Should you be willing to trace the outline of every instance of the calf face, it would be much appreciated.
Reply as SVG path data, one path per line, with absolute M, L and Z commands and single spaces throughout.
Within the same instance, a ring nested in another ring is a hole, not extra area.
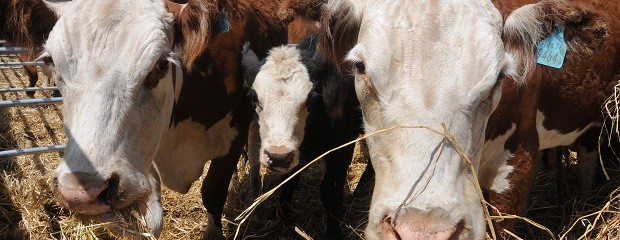
M 184 24 L 190 16 L 195 24 L 203 24 L 200 19 L 192 15 L 196 8 L 203 10 L 202 14 L 207 14 L 208 7 L 195 2 L 191 3 L 181 12 L 176 12 L 179 21 L 178 25 L 174 25 L 174 13 L 170 12 L 163 1 L 136 0 L 132 1 L 77 1 L 67 8 L 50 35 L 43 58 L 48 64 L 53 65 L 64 100 L 64 125 L 68 138 L 64 158 L 54 173 L 54 184 L 61 202 L 76 213 L 99 216 L 104 215 L 115 209 L 137 206 L 146 217 L 148 225 L 157 235 L 161 229 L 162 211 L 159 199 L 159 176 L 153 164 L 164 134 L 170 124 L 170 118 L 175 98 L 175 89 L 179 88 L 182 79 L 176 77 L 182 70 L 175 57 L 180 50 L 173 50 L 176 43 L 183 49 L 196 50 L 182 56 L 186 66 L 190 66 L 197 53 L 203 50 L 208 38 L 199 39 L 196 28 L 188 28 Z M 175 42 L 175 31 L 177 36 L 183 36 L 183 41 Z M 207 24 L 200 31 L 210 31 Z M 198 40 L 205 42 L 196 44 Z
M 259 133 L 261 141 L 259 153 L 259 161 L 270 169 L 280 173 L 286 173 L 299 164 L 299 147 L 304 137 L 304 129 L 308 112 L 306 105 L 307 99 L 313 85 L 310 79 L 307 68 L 302 64 L 300 55 L 297 49 L 293 47 L 283 46 L 274 48 L 270 51 L 268 57 L 256 75 L 255 79 L 245 80 L 251 85 L 250 96 L 255 108 L 259 126 Z M 251 50 L 248 49 L 244 54 L 244 63 L 253 62 Z M 247 66 L 245 75 L 251 75 L 252 70 Z
M 490 1 L 367 1 L 329 1 L 322 20 L 323 32 L 322 49 L 337 62 L 346 57 L 342 66 L 354 66 L 356 92 L 363 112 L 366 133 L 394 126 L 426 126 L 443 132 L 443 125 L 460 145 L 476 167 L 479 162 L 486 123 L 499 98 L 501 90 L 500 73 L 509 66 L 501 37 L 502 17 Z M 483 212 L 470 169 L 453 143 L 441 135 L 424 129 L 402 129 L 368 137 L 369 152 L 377 175 L 366 231 L 367 239 L 482 239 L 485 235 Z

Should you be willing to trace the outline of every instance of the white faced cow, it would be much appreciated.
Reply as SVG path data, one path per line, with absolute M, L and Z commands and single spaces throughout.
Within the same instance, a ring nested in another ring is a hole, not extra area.
M 209 220 L 205 234 L 206 239 L 222 239 L 220 218 L 228 189 L 228 184 L 247 138 L 247 129 L 252 113 L 243 91 L 240 69 L 240 54 L 243 42 L 250 40 L 259 49 L 269 49 L 271 44 L 285 43 L 286 31 L 283 24 L 267 20 L 275 18 L 276 0 L 271 4 L 256 6 L 250 1 L 239 0 L 221 1 L 217 5 L 206 1 L 190 1 L 183 6 L 160 0 L 114 0 L 100 1 L 76 0 L 59 19 L 45 46 L 46 52 L 42 57 L 54 68 L 64 100 L 64 125 L 69 139 L 63 160 L 55 171 L 54 180 L 59 199 L 66 206 L 77 213 L 105 218 L 112 210 L 135 206 L 141 211 L 152 231 L 158 236 L 162 223 L 162 210 L 160 200 L 160 176 L 165 186 L 184 194 L 202 173 L 205 162 L 213 159 L 202 187 L 203 202 L 208 212 Z
M 564 1 L 546 1 L 542 4 L 523 7 L 503 25 L 501 14 L 490 1 L 479 0 L 401 1 L 341 1 L 329 1 L 322 20 L 324 41 L 322 48 L 338 62 L 346 57 L 345 66 L 355 66 L 356 91 L 363 112 L 366 131 L 370 132 L 394 126 L 427 126 L 443 132 L 443 125 L 462 147 L 471 160 L 477 172 L 471 172 L 468 165 L 452 143 L 442 136 L 424 129 L 398 129 L 368 138 L 369 151 L 376 173 L 376 180 L 366 232 L 367 239 L 484 239 L 486 226 L 483 211 L 473 178 L 473 173 L 484 179 L 506 178 L 505 171 L 483 169 L 481 159 L 487 121 L 500 100 L 503 71 L 526 86 L 535 66 L 534 59 L 537 43 L 552 32 L 554 24 L 572 23 L 566 19 L 587 15 L 588 11 L 563 11 L 572 6 Z M 491 202 L 521 203 L 526 200 L 519 190 L 516 195 L 495 195 Z M 617 40 L 603 48 L 611 51 L 614 61 L 618 61 Z M 510 175 L 525 177 L 526 170 L 522 171 L 512 162 Z M 566 24 L 566 33 L 573 33 L 579 29 L 570 24 Z M 504 4 L 520 6 L 517 1 L 506 0 Z M 482 186 L 488 190 L 494 185 L 484 181 Z M 504 133 L 503 129 L 491 135 L 491 139 Z M 615 5 L 610 12 L 619 10 Z M 523 107 L 511 106 L 508 110 Z M 501 167 L 501 162 L 493 166 Z
M 283 179 L 322 153 L 355 139 L 362 132 L 361 114 L 353 87 L 352 78 L 344 73 L 340 72 L 316 50 L 318 35 L 314 34 L 308 37 L 296 47 L 284 46 L 273 48 L 262 67 L 250 50 L 244 52 L 244 67 L 246 74 L 246 83 L 256 111 L 257 122 L 250 127 L 251 140 L 249 144 L 250 160 L 259 162 L 276 172 L 284 173 Z M 352 144 L 324 157 L 325 163 L 325 171 L 320 190 L 321 200 L 326 210 L 326 233 L 324 239 L 343 239 L 342 209 L 343 191 L 349 165 L 352 159 L 353 149 Z M 298 176 L 285 184 L 280 193 L 280 202 L 283 215 L 291 215 L 293 191 L 300 180 Z M 249 177 L 252 182 L 258 183 L 258 169 L 256 166 Z M 260 142 L 256 146 L 252 141 Z

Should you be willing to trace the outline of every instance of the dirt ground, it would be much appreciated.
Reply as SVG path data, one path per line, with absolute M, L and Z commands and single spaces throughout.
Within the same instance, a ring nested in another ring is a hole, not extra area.
M 62 156 L 56 152 L 0 159 L 0 239 L 81 239 L 114 238 L 102 230 L 103 226 L 82 221 L 57 204 L 50 189 L 50 175 Z M 575 180 L 568 167 L 560 171 L 547 170 L 538 174 L 536 186 L 533 190 L 531 204 L 526 216 L 547 227 L 556 235 L 564 234 L 575 223 L 565 239 L 578 239 L 588 227 L 597 226 L 585 239 L 617 238 L 619 217 L 615 214 L 619 209 L 618 193 L 614 191 L 618 183 L 619 171 L 611 171 L 613 181 L 604 182 L 592 195 L 578 197 L 570 190 Z M 246 208 L 247 176 L 248 168 L 241 159 L 238 172 L 233 179 L 223 219 L 225 234 L 232 240 L 238 227 L 240 239 L 304 239 L 303 234 L 319 240 L 324 232 L 323 218 L 325 214 L 320 202 L 318 193 L 323 168 L 321 161 L 302 174 L 302 180 L 294 196 L 294 216 L 287 220 L 280 220 L 277 204 L 277 193 L 260 206 L 241 227 L 235 219 Z M 59 144 L 64 143 L 66 138 L 62 129 L 62 104 L 49 106 L 0 108 L 0 150 Z M 163 188 L 164 222 L 161 239 L 200 239 L 202 229 L 206 223 L 206 212 L 201 203 L 199 180 L 185 196 Z M 346 224 L 349 228 L 349 239 L 362 239 L 370 197 L 369 190 L 364 190 L 353 194 L 358 180 L 365 167 L 365 159 L 358 153 L 349 174 L 345 198 Z M 11 70 L 1 69 L 0 74 L 0 88 L 26 86 L 27 81 L 21 69 Z M 526 223 L 521 223 L 514 232 L 523 239 L 550 239 L 546 233 Z M 148 238 L 130 234 L 140 228 L 135 226 L 138 221 L 130 214 L 125 214 L 126 219 L 104 226 L 120 226 L 132 238 Z M 263 180 L 266 190 L 278 184 L 279 176 L 266 173 Z M 21 92 L 0 94 L 0 100 L 25 99 L 26 95 Z M 51 96 L 51 92 L 37 92 L 36 97 Z M 574 220 L 591 213 L 595 214 L 583 220 Z M 605 235 L 597 237 L 602 230 Z M 1 58 L 4 62 L 13 59 Z M 597 214 L 600 209 L 606 210 Z

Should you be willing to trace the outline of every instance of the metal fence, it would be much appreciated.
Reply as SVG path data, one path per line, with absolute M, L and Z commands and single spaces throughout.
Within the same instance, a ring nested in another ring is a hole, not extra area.
M 52 97 L 50 98 L 40 98 L 17 100 L 6 100 L 0 101 L 0 107 L 15 107 L 34 106 L 56 104 L 62 103 L 62 97 Z M 0 157 L 10 157 L 29 154 L 33 154 L 57 151 L 61 151 L 67 146 L 63 145 L 54 145 L 52 146 L 46 146 L 21 149 L 17 149 L 0 151 Z M 5 69 L 23 68 L 23 66 L 33 65 L 38 66 L 45 64 L 41 61 L 33 61 L 29 62 L 0 62 L 0 70 Z M 0 88 L 0 93 L 14 92 L 31 91 L 58 90 L 58 87 L 23 87 L 21 88 Z M 15 55 L 28 50 L 28 49 L 17 47 L 0 47 L 0 56 L 17 56 Z

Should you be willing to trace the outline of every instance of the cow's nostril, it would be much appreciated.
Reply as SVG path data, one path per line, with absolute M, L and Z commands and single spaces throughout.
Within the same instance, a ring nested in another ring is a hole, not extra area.
M 109 203 L 118 196 L 119 185 L 120 179 L 118 175 L 116 174 L 112 174 L 112 176 L 106 181 L 107 185 L 107 189 L 106 187 L 97 197 L 97 200 L 104 203 Z
M 54 179 L 60 202 L 69 208 L 81 214 L 94 215 L 110 211 L 110 206 L 101 200 L 100 196 L 107 196 L 109 191 L 109 182 L 103 179 L 96 174 L 80 172 L 68 173 L 58 175 L 58 177 Z
M 294 154 L 294 152 L 278 153 L 273 153 L 268 151 L 264 151 L 269 158 L 268 163 L 269 163 L 269 167 L 273 168 L 275 167 L 284 168 L 288 168 L 291 164 L 293 160 Z

